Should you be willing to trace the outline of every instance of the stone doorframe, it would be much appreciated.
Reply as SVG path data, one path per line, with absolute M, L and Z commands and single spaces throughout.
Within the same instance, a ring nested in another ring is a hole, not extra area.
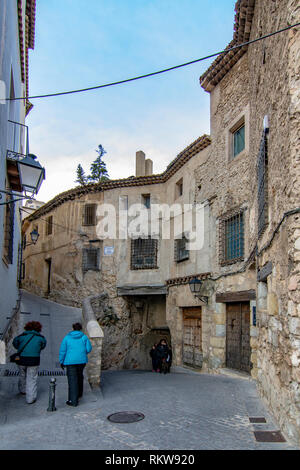
M 221 293 L 216 293 L 216 300 L 214 312 L 212 314 L 212 324 L 210 342 L 210 349 L 209 368 L 213 369 L 225 367 L 226 365 L 226 303 L 231 302 L 250 301 L 250 343 L 251 353 L 250 357 L 251 365 L 251 376 L 256 379 L 257 377 L 257 341 L 258 329 L 256 325 L 256 290 L 250 290 L 248 291 L 231 292 Z

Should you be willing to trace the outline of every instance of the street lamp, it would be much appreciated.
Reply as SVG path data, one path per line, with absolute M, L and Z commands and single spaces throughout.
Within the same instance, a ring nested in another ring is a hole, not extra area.
M 204 303 L 207 304 L 208 304 L 208 296 L 205 296 L 201 295 L 201 290 L 203 283 L 203 281 L 202 281 L 196 277 L 193 277 L 189 282 L 189 286 L 192 294 Z
M 20 260 L 19 263 L 19 277 L 18 275 L 19 288 L 23 287 L 22 286 L 22 279 L 24 279 L 25 275 L 25 265 L 23 262 L 23 250 L 28 246 L 34 245 L 37 243 L 39 236 L 38 230 L 35 227 L 30 234 L 31 238 L 31 243 L 26 243 L 24 238 L 25 243 L 21 243 L 19 247 Z
M 37 242 L 39 237 L 39 233 L 38 233 L 37 229 L 34 229 L 30 234 L 32 242 L 32 243 L 27 244 L 24 246 L 28 246 L 33 244 L 34 246 Z
M 17 162 L 18 167 L 20 176 L 20 180 L 23 191 L 28 192 L 33 194 L 37 194 L 43 181 L 45 178 L 45 170 L 40 164 L 37 160 L 36 156 L 32 154 L 29 154 Z
M 26 128 L 27 135 L 26 142 L 26 155 L 21 154 L 13 150 L 7 150 L 6 163 L 7 161 L 7 173 L 8 189 L 0 189 L 0 200 L 3 197 L 1 193 L 3 193 L 9 196 L 7 201 L 0 203 L 0 205 L 12 204 L 23 199 L 32 199 L 38 192 L 45 177 L 45 170 L 37 160 L 36 156 L 29 153 L 29 146 L 28 127 L 24 124 L 9 120 L 15 127 L 17 125 Z M 17 194 L 18 198 L 13 200 L 14 190 Z M 25 191 L 25 195 L 21 196 L 21 195 L 19 195 Z

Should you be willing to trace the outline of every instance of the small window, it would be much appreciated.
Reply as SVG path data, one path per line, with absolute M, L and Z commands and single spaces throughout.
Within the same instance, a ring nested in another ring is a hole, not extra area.
M 46 219 L 46 236 L 51 235 L 53 232 L 53 216 L 51 216 Z
M 243 123 L 243 125 L 233 133 L 233 158 L 234 158 L 245 149 L 245 126 Z
M 152 269 L 157 268 L 157 240 L 149 238 L 147 239 L 142 239 L 141 238 L 137 239 L 131 240 L 131 270 L 142 269 Z
M 182 178 L 176 183 L 175 192 L 175 199 L 176 199 L 183 195 L 183 178 Z
M 151 198 L 150 194 L 146 194 L 142 195 L 142 204 L 148 209 L 150 209 L 151 199 Z
M 180 262 L 189 259 L 189 252 L 187 249 L 187 245 L 188 241 L 186 237 L 183 235 L 181 239 L 175 240 L 175 261 L 178 262 Z
M 244 212 L 243 211 L 233 214 L 229 217 L 223 218 L 220 222 L 220 233 L 221 241 L 220 239 L 221 253 L 221 264 L 231 264 L 241 260 L 244 258 Z
M 82 254 L 82 266 L 83 272 L 87 272 L 88 270 L 99 271 L 99 267 L 100 263 L 99 264 L 100 258 L 100 249 L 98 248 L 84 248 Z
M 96 204 L 86 204 L 84 207 L 83 218 L 82 225 L 85 226 L 92 226 L 96 225 Z

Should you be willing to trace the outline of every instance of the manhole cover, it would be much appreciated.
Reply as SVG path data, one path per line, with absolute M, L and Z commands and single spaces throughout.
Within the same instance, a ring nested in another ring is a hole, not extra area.
M 257 442 L 286 442 L 280 431 L 258 431 L 254 432 L 254 434 Z
M 139 421 L 144 419 L 145 417 L 142 413 L 133 411 L 123 411 L 125 412 L 120 412 L 109 415 L 107 419 L 112 422 L 117 423 L 131 423 Z

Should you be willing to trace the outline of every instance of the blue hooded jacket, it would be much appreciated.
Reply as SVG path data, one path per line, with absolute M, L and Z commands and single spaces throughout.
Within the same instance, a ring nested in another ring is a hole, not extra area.
M 88 358 L 87 355 L 91 352 L 92 348 L 90 341 L 86 335 L 81 331 L 74 330 L 68 333 L 64 338 L 61 344 L 59 354 L 59 362 L 64 365 L 84 364 L 88 362 Z

